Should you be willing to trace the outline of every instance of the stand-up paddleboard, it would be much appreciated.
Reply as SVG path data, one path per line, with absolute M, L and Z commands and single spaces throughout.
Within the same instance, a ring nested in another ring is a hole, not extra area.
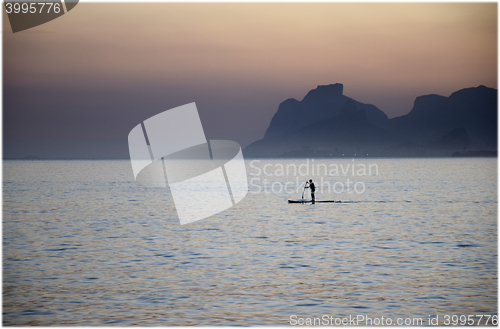
M 304 199 L 304 195 L 305 189 L 309 186 L 307 186 L 309 183 L 307 180 L 301 197 L 301 199 L 293 200 L 288 200 L 288 203 L 298 203 L 302 204 L 307 203 L 312 203 L 312 199 Z M 318 200 L 320 201 L 315 201 L 315 203 L 341 203 L 341 201 L 327 200 Z M 311 193 L 313 193 L 312 191 Z M 311 181 L 312 183 L 312 180 Z
M 312 200 L 310 199 L 299 199 L 295 200 L 288 200 L 288 203 L 312 203 Z M 328 200 L 316 200 L 315 203 L 343 203 L 339 200 L 340 201 Z

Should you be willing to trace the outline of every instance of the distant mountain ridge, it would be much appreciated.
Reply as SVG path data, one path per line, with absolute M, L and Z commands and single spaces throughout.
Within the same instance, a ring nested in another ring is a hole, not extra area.
M 472 149 L 497 150 L 497 90 L 483 86 L 463 89 L 453 93 L 448 97 L 437 95 L 425 95 L 416 98 L 412 109 L 408 114 L 391 119 L 382 111 L 373 105 L 361 103 L 343 94 L 343 84 L 338 83 L 318 87 L 312 90 L 300 101 L 290 98 L 280 104 L 263 138 L 247 146 L 244 151 L 246 157 L 313 156 L 450 156 L 452 152 Z
M 308 92 L 301 102 L 293 98 L 287 99 L 279 105 L 278 110 L 272 119 L 270 125 L 265 134 L 264 139 L 275 137 L 287 132 L 293 131 L 318 121 L 331 118 L 339 114 L 344 105 L 349 101 L 353 101 L 357 109 L 365 109 L 369 120 L 380 125 L 384 125 L 388 119 L 386 114 L 371 104 L 364 104 L 353 99 L 343 95 L 343 85 L 339 83 L 321 86 Z

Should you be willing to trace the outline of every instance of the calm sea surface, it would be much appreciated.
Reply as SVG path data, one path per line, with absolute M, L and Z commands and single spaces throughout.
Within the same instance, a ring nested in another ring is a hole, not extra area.
M 143 188 L 135 183 L 129 161 L 3 161 L 3 325 L 143 325 L 289 325 L 291 314 L 301 318 L 328 316 L 336 318 L 361 315 L 373 318 L 422 318 L 426 325 L 429 315 L 444 320 L 444 315 L 497 315 L 497 159 L 346 159 L 286 160 L 246 161 L 250 192 L 240 203 L 224 212 L 197 222 L 181 226 L 168 188 Z M 306 205 L 287 203 L 287 199 L 300 199 L 304 181 L 310 177 L 317 181 L 317 200 L 335 199 L 345 203 Z

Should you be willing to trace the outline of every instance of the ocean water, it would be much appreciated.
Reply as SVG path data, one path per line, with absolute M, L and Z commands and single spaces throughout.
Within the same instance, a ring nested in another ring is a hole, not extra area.
M 3 325 L 121 326 L 220 325 L 289 325 L 292 320 L 328 316 L 342 318 L 359 316 L 398 319 L 421 318 L 426 325 L 430 315 L 444 325 L 446 315 L 471 315 L 478 322 L 478 315 L 497 315 L 497 159 L 475 158 L 444 158 L 434 159 L 338 159 L 246 161 L 250 192 L 241 202 L 219 214 L 191 224 L 180 225 L 169 189 L 140 187 L 134 182 L 129 161 L 3 161 Z M 316 200 L 337 200 L 343 203 L 307 204 L 288 204 L 287 199 L 301 199 L 304 181 L 310 177 L 317 183 Z

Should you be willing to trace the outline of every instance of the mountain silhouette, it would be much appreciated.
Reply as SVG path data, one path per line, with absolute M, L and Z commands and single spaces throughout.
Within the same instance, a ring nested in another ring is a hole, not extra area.
M 417 97 L 412 110 L 408 114 L 390 120 L 390 130 L 410 141 L 421 143 L 429 143 L 437 140 L 447 133 L 459 127 L 463 127 L 471 139 L 472 144 L 479 148 L 496 149 L 497 145 L 497 90 L 483 86 L 463 89 L 453 93 L 448 97 L 436 95 L 429 95 Z
M 367 117 L 370 121 L 380 126 L 384 126 L 388 120 L 387 115 L 373 105 L 361 103 L 343 95 L 343 84 L 336 83 L 324 86 L 318 86 L 316 89 L 309 91 L 302 101 L 298 101 L 292 98 L 286 100 L 279 105 L 278 110 L 272 119 L 270 125 L 265 134 L 264 139 L 275 137 L 285 133 L 294 131 L 318 121 L 332 118 L 339 114 L 341 110 L 348 101 L 353 101 L 357 109 L 365 109 Z
M 462 151 L 472 148 L 490 150 L 497 150 L 497 90 L 483 86 L 459 90 L 448 97 L 433 95 L 420 96 L 416 98 L 412 109 L 408 114 L 389 120 L 385 113 L 371 104 L 365 104 L 343 95 L 343 85 L 337 83 L 325 86 L 320 86 L 308 92 L 302 101 L 288 99 L 280 104 L 263 138 L 247 146 L 244 151 L 246 157 L 262 157 L 343 156 L 449 156 L 456 151 Z

